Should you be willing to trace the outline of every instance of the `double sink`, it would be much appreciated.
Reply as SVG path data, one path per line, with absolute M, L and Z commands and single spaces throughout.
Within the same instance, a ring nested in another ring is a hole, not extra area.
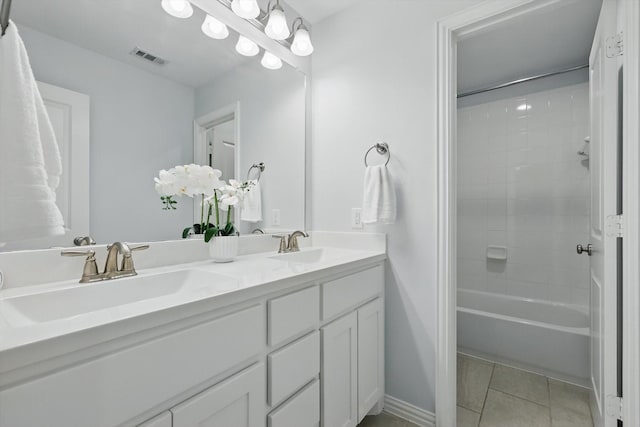
M 75 283 L 59 288 L 36 293 L 0 299 L 0 312 L 6 325 L 15 327 L 67 319 L 98 311 L 137 303 L 142 304 L 151 300 L 170 299 L 180 294 L 189 293 L 211 296 L 228 292 L 238 289 L 238 279 L 197 267 L 171 271 L 142 273 L 137 276 L 89 284 L 79 284 Z M 266 258 L 293 266 L 309 265 L 322 261 L 326 254 L 326 248 L 312 248 L 304 251 L 267 256 Z

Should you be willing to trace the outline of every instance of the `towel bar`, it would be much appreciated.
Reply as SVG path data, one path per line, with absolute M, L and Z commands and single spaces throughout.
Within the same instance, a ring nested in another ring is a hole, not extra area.
M 265 165 L 263 162 L 259 162 L 261 163 L 254 164 L 250 167 L 247 173 L 247 181 L 249 181 L 251 172 L 254 169 L 258 169 L 258 175 L 256 179 L 258 181 L 259 181 L 261 177 L 261 173 L 265 170 Z
M 389 145 L 385 142 L 381 142 L 373 145 L 367 150 L 364 156 L 364 163 L 366 167 L 368 167 L 367 158 L 368 154 L 375 148 L 378 154 L 383 155 L 387 155 L 387 159 L 385 163 L 386 167 L 390 161 L 391 156 L 389 148 Z

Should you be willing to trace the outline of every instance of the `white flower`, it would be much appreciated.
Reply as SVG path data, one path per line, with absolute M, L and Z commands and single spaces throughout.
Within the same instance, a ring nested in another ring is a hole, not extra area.
M 154 178 L 155 184 L 155 188 L 159 195 L 164 196 L 171 196 L 178 195 L 179 191 L 177 179 L 175 175 L 171 171 L 161 170 L 159 173 L 159 177 Z

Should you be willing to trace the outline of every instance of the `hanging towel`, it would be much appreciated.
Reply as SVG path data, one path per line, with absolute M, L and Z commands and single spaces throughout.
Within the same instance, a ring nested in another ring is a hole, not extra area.
M 14 23 L 10 21 L 5 35 L 0 38 L 0 242 L 6 242 L 41 237 L 64 234 L 63 218 L 55 202 L 55 190 L 59 184 L 62 171 L 61 158 L 55 135 L 32 71 L 26 50 Z
M 241 213 L 241 220 L 254 223 L 262 221 L 262 212 L 261 191 L 260 182 L 257 180 L 252 180 L 251 183 L 253 183 L 249 191 L 245 194 L 244 198 L 243 207 Z
M 385 165 L 366 166 L 364 180 L 364 191 L 362 215 L 362 222 L 365 224 L 394 224 L 396 217 L 396 199 L 395 192 L 392 180 L 387 168 Z

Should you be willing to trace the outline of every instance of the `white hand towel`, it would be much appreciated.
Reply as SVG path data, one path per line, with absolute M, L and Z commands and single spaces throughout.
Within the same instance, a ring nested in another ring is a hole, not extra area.
M 5 36 L 0 38 L 0 242 L 6 242 L 48 236 L 64 234 L 63 218 L 55 202 L 55 190 L 59 183 L 62 172 L 61 159 L 54 132 L 33 74 L 25 47 L 13 22 L 9 23 Z
M 245 194 L 241 214 L 241 220 L 254 223 L 262 221 L 262 213 L 261 190 L 260 183 L 256 180 L 252 180 L 253 186 L 251 186 L 249 191 Z
M 365 224 L 373 224 L 377 223 L 384 224 L 394 224 L 396 217 L 396 199 L 395 192 L 392 180 L 387 168 L 385 165 L 366 166 L 364 180 L 364 192 L 362 214 L 362 222 Z

